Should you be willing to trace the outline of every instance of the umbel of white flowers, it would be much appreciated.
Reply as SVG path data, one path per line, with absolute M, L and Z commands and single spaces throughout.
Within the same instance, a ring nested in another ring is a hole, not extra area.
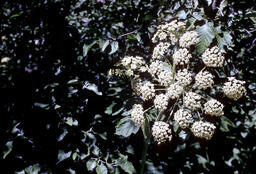
M 224 115 L 224 104 L 208 95 L 204 95 L 206 89 L 213 88 L 218 79 L 211 73 L 214 68 L 224 67 L 225 61 L 224 51 L 220 49 L 216 46 L 206 49 L 202 55 L 196 55 L 196 52 L 190 52 L 192 46 L 199 42 L 199 38 L 197 32 L 192 30 L 186 31 L 186 24 L 181 21 L 173 20 L 172 22 L 159 25 L 151 41 L 156 44 L 152 53 L 152 59 L 149 60 L 139 56 L 126 56 L 120 61 L 124 68 L 123 72 L 132 79 L 134 92 L 140 97 L 142 103 L 150 100 L 153 105 L 152 109 L 155 108 L 160 115 L 166 111 L 174 111 L 166 120 L 173 119 L 175 124 L 186 131 L 191 131 L 195 137 L 210 140 L 215 132 L 216 127 L 213 123 L 206 121 L 205 117 L 220 117 Z M 243 96 L 246 92 L 244 81 L 238 80 L 233 77 L 229 77 L 227 82 L 223 86 L 223 92 L 229 99 L 237 100 Z M 156 119 L 151 130 L 154 138 L 160 143 L 172 140 L 172 135 L 171 126 L 168 121 L 164 122 Z M 131 118 L 136 125 L 143 126 L 145 123 L 146 118 L 144 114 L 148 109 L 144 111 L 142 104 L 134 104 L 131 114 Z M 198 72 L 193 72 L 194 68 L 189 68 L 190 63 L 194 63 L 194 57 L 199 57 L 201 62 L 205 67 Z M 142 77 L 146 72 L 150 78 Z M 170 102 L 176 103 L 168 108 Z M 199 116 L 199 113 L 204 114 Z

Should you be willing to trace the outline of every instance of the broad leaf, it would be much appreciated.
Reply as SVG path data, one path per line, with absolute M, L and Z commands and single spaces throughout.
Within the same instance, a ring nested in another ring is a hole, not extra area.
M 115 162 L 117 162 L 117 166 L 118 164 L 126 173 L 131 174 L 135 173 L 135 169 L 132 163 L 127 160 L 127 156 L 125 156 L 121 154 L 119 154 L 119 159 Z
M 93 171 L 97 164 L 95 160 L 88 160 L 86 164 L 87 168 L 89 171 Z
M 130 118 L 131 117 L 124 117 L 126 118 L 122 118 L 116 126 L 116 130 L 115 134 L 125 136 L 123 137 L 127 137 L 131 135 L 133 132 L 135 135 L 138 131 L 140 127 L 136 125 L 135 124 Z
M 102 162 L 100 165 L 97 165 L 96 172 L 98 174 L 107 174 L 108 172 L 107 168 L 106 167 Z
M 111 43 L 111 52 L 108 54 L 110 55 L 114 53 L 118 50 L 119 46 L 118 42 L 116 41 L 115 41 Z

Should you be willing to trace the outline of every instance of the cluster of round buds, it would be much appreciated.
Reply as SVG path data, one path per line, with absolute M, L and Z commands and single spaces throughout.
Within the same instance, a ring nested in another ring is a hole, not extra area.
M 142 85 L 140 89 L 142 97 L 144 100 L 148 100 L 152 99 L 155 95 L 155 91 L 154 86 L 152 83 L 148 82 L 147 82 L 143 85 Z
M 142 83 L 142 79 L 137 77 L 138 78 L 134 78 L 131 84 L 132 84 L 132 86 L 136 94 L 139 96 L 142 94 L 141 89 Z
M 207 88 L 212 86 L 214 84 L 213 75 L 207 71 L 200 71 L 195 77 L 195 85 L 200 89 L 207 89 Z
M 154 123 L 152 129 L 152 134 L 154 138 L 158 141 L 158 144 L 162 143 L 168 140 L 169 141 L 171 141 L 172 137 L 171 132 L 172 134 L 171 128 L 170 130 L 169 124 L 166 123 L 161 121 L 157 121 L 155 122 Z
M 183 129 L 189 128 L 189 127 L 193 122 L 194 120 L 190 112 L 184 109 L 179 109 L 174 115 L 174 120 L 177 125 Z
M 206 66 L 211 67 L 223 67 L 225 58 L 223 55 L 223 51 L 221 50 L 216 46 L 214 46 L 214 47 L 206 49 L 207 50 L 203 53 L 202 58 L 203 61 Z
M 194 136 L 196 137 L 205 139 L 210 140 L 212 137 L 214 133 L 216 128 L 215 125 L 209 122 L 199 121 L 195 121 L 197 122 L 194 122 L 191 128 L 191 130 Z
M 237 100 L 243 96 L 246 92 L 246 90 L 244 86 L 245 82 L 245 81 L 238 80 L 233 77 L 228 77 L 228 82 L 224 83 L 223 90 L 225 95 L 229 98 L 234 99 L 232 100 Z
M 196 110 L 200 108 L 201 108 L 201 102 L 200 104 L 201 97 L 200 95 L 194 92 L 190 92 L 186 93 L 183 99 L 183 102 L 186 108 L 187 106 L 187 108 L 192 110 Z
M 159 110 L 159 111 L 163 111 L 167 109 L 168 101 L 168 97 L 164 94 L 159 94 L 158 96 L 157 94 L 154 100 L 154 102 L 155 108 Z
M 167 94 L 170 99 L 176 99 L 181 95 L 183 91 L 183 87 L 176 83 L 174 83 L 170 85 L 167 89 Z
M 179 41 L 179 45 L 182 47 L 191 47 L 189 46 L 194 45 L 199 42 L 199 40 L 198 35 L 196 31 L 189 31 L 185 33 L 181 36 L 181 37 Z
M 192 82 L 192 74 L 186 69 L 182 69 L 184 70 L 179 70 L 176 75 L 175 78 L 176 79 L 178 84 L 184 87 L 188 85 Z
M 178 49 L 173 55 L 173 63 L 176 65 L 183 65 L 188 64 L 190 59 L 192 58 L 192 55 L 189 53 L 188 49 L 184 48 L 180 48 L 182 49 Z
M 160 25 L 158 26 L 157 31 L 153 37 L 152 40 L 153 43 L 156 43 L 159 39 L 160 41 L 169 39 L 174 42 L 177 42 L 177 33 L 178 33 L 184 30 L 186 25 L 184 22 L 180 22 L 180 21 L 175 20 L 171 22 L 166 24 Z
M 172 82 L 173 78 L 173 73 L 170 71 L 166 70 L 162 70 L 158 76 L 158 80 L 161 85 L 166 86 L 170 86 L 168 85 Z
M 156 60 L 152 62 L 149 67 L 148 72 L 154 77 L 158 75 L 162 72 L 163 68 L 163 62 L 159 61 L 160 60 Z
M 135 70 L 139 68 L 143 63 L 143 58 L 138 56 L 135 57 L 131 56 L 125 56 L 122 60 L 122 65 L 126 67 L 128 67 L 133 70 Z
M 170 43 L 165 42 L 161 42 L 157 45 L 156 45 L 155 49 L 154 47 L 152 58 L 155 59 L 160 59 L 168 52 L 171 45 Z
M 204 110 L 205 114 L 207 114 L 213 116 L 220 116 L 224 115 L 224 110 L 223 112 L 224 105 L 218 101 L 214 99 L 212 99 L 210 100 L 204 104 Z
M 144 115 L 142 114 L 144 114 L 142 105 L 138 104 L 134 104 L 131 112 L 131 118 L 134 123 L 140 126 L 142 126 L 144 124 L 145 120 Z

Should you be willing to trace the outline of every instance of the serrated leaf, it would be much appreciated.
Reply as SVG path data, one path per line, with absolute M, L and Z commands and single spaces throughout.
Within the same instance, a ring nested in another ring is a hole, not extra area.
M 196 29 L 196 30 L 199 36 L 200 41 L 199 42 L 196 46 L 197 51 L 200 55 L 201 54 L 209 47 L 213 40 L 215 36 L 215 29 L 212 22 L 209 22 L 201 26 L 198 26 Z
M 219 48 L 223 49 L 225 45 L 226 46 L 229 47 L 232 45 L 232 36 L 227 32 L 223 32 L 223 37 L 221 37 L 218 35 L 216 36 L 218 45 Z
M 95 168 L 97 164 L 95 160 L 91 160 L 91 159 L 87 161 L 86 166 L 88 170 L 89 171 L 93 171 Z
M 125 136 L 123 137 L 127 137 L 130 136 L 133 132 L 135 135 L 138 131 L 140 127 L 136 125 L 135 124 L 130 118 L 131 117 L 124 117 L 126 118 L 122 118 L 118 123 L 116 126 L 116 130 L 115 134 Z
M 119 43 L 116 41 L 115 41 L 111 43 L 111 52 L 108 54 L 110 55 L 114 53 L 118 50 L 119 46 Z
M 108 172 L 107 168 L 106 167 L 102 162 L 100 165 L 97 165 L 96 172 L 98 174 L 107 174 Z
M 126 173 L 131 174 L 135 173 L 135 169 L 132 163 L 127 160 L 127 156 L 125 156 L 121 154 L 119 154 L 119 160 L 118 158 L 116 162 L 121 168 L 122 169 L 126 172 Z

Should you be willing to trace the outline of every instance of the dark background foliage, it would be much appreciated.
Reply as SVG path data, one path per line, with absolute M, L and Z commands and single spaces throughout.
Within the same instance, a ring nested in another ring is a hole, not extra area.
M 141 131 L 126 138 L 121 136 L 123 130 L 116 130 L 115 126 L 121 119 L 126 119 L 129 110 L 135 101 L 128 79 L 123 77 L 114 79 L 107 76 L 108 70 L 126 54 L 144 56 L 148 58 L 152 50 L 150 39 L 157 24 L 174 17 L 202 26 L 207 22 L 213 22 L 215 29 L 219 27 L 230 35 L 223 32 L 219 33 L 222 43 L 214 38 L 208 45 L 217 43 L 228 49 L 227 60 L 231 74 L 247 81 L 247 96 L 234 103 L 227 101 L 225 111 L 227 120 L 221 120 L 215 136 L 210 142 L 203 142 L 191 137 L 186 141 L 174 136 L 174 141 L 170 144 L 159 146 L 152 142 L 148 153 L 146 165 L 148 173 L 256 173 L 254 162 L 256 155 L 256 99 L 256 73 L 255 66 L 256 20 L 255 1 L 228 1 L 224 0 L 172 1 L 163 0 L 155 1 L 143 1 L 137 0 L 123 1 L 113 0 L 63 1 L 59 0 L 23 1 L 12 1 L 0 1 L 0 54 L 1 58 L 0 71 L 0 109 L 1 117 L 0 128 L 1 136 L 0 140 L 2 173 L 85 173 L 92 172 L 103 173 L 107 166 L 109 173 L 127 172 L 132 173 L 139 171 L 143 140 L 143 136 Z M 228 36 L 232 37 L 230 41 Z

